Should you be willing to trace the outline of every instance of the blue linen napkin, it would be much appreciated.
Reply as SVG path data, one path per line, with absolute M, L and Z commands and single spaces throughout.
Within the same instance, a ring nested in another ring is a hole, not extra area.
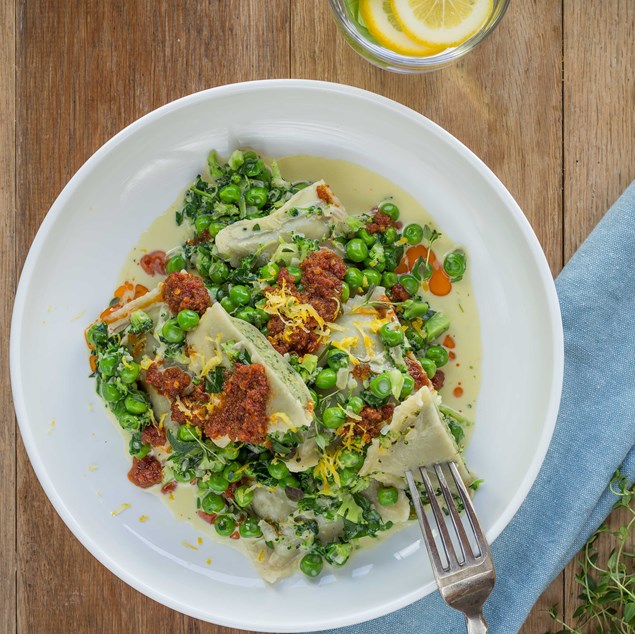
M 542 468 L 530 493 L 512 521 L 492 546 L 498 582 L 484 609 L 491 634 L 512 634 L 518 632 L 538 597 L 582 547 L 590 535 L 606 517 L 617 500 L 607 486 L 618 467 L 631 483 L 635 478 L 635 329 L 633 323 L 635 306 L 635 181 L 612 207 L 557 278 L 556 284 L 563 318 L 565 349 L 564 385 L 561 406 L 552 442 Z M 355 626 L 330 630 L 334 634 L 458 634 L 466 631 L 463 615 L 448 607 L 436 593 L 390 615 Z

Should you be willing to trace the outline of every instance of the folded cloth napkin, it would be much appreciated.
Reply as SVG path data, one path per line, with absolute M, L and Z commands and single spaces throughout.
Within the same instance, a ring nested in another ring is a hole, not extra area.
M 608 487 L 613 474 L 618 468 L 632 483 L 635 478 L 635 335 L 633 320 L 635 312 L 635 181 L 613 206 L 566 266 L 556 281 L 563 319 L 565 347 L 564 385 L 560 410 L 552 442 L 536 482 L 516 515 L 492 547 L 498 583 L 484 608 L 491 634 L 513 634 L 519 630 L 538 597 L 582 547 L 590 535 L 608 515 L 616 499 Z M 437 592 L 395 613 L 359 625 L 330 631 L 339 634 L 457 634 L 465 631 L 464 617 L 443 603 Z

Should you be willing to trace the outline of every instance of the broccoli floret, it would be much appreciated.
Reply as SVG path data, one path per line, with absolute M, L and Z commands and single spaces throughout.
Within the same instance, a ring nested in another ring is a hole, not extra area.
M 362 510 L 350 493 L 342 492 L 341 495 L 342 503 L 337 512 L 337 515 L 347 519 L 347 520 L 356 524 L 363 522 Z
M 152 329 L 154 325 L 152 318 L 148 316 L 143 310 L 138 310 L 131 313 L 129 332 L 135 334 L 146 332 Z

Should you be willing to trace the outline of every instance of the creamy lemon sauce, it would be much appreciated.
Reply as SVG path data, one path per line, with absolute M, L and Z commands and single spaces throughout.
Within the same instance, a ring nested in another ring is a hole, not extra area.
M 430 224 L 443 234 L 432 246 L 437 258 L 442 262 L 445 255 L 459 246 L 443 233 L 443 229 L 412 196 L 381 175 L 350 162 L 303 155 L 294 155 L 277 160 L 284 178 L 291 181 L 324 179 L 339 198 L 349 214 L 354 215 L 369 211 L 384 199 L 391 198 L 400 209 L 400 220 L 405 227 L 408 223 Z M 480 385 L 481 343 L 479 319 L 470 279 L 469 252 L 468 271 L 463 280 L 453 285 L 451 292 L 445 296 L 436 296 L 429 292 L 423 294 L 434 310 L 442 311 L 450 317 L 451 329 L 440 341 L 455 347 L 450 348 L 450 361 L 441 369 L 445 374 L 445 386 L 440 390 L 444 403 L 460 412 L 468 419 L 473 421 L 476 414 L 476 402 Z M 120 284 L 126 281 L 145 285 L 149 290 L 157 285 L 163 276 L 150 276 L 143 271 L 138 262 L 144 255 L 155 250 L 169 251 L 180 246 L 193 235 L 193 229 L 186 222 L 180 227 L 176 225 L 175 214 L 182 206 L 183 194 L 167 211 L 158 217 L 142 235 L 125 262 L 119 277 Z M 191 522 L 196 529 L 222 543 L 228 542 L 218 537 L 212 527 L 196 514 L 196 487 L 180 483 L 173 493 L 161 495 L 159 485 L 148 490 L 159 495 L 178 518 Z M 235 540 L 232 544 L 241 550 L 246 550 L 247 540 Z M 466 443 L 469 439 L 472 428 L 466 428 Z M 116 419 L 112 416 L 114 424 L 125 435 Z M 362 542 L 376 543 L 380 540 L 370 538 Z M 391 534 L 398 526 L 382 535 Z

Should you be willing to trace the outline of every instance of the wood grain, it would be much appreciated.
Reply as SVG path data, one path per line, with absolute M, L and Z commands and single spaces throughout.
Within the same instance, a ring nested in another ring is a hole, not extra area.
M 116 132 L 146 112 L 183 95 L 215 85 L 253 79 L 288 75 L 288 0 L 269 0 L 265 12 L 261 0 L 217 0 L 178 2 L 109 1 L 97 4 L 74 0 L 59 2 L 24 0 L 19 3 L 18 82 L 18 207 L 21 211 L 20 231 L 17 237 L 18 259 L 22 262 L 40 222 L 62 187 L 89 155 Z M 18 631 L 23 632 L 232 632 L 190 619 L 157 604 L 128 587 L 99 564 L 71 535 L 45 498 L 21 447 L 18 456 L 18 562 Z M 15 276 L 15 265 L 7 268 Z
M 0 22 L 3 36 L 0 43 L 0 207 L 2 211 L 0 217 L 0 296 L 3 300 L 0 309 L 0 368 L 4 377 L 0 384 L 0 398 L 3 405 L 0 415 L 0 446 L 2 450 L 0 462 L 0 623 L 6 627 L 6 631 L 14 631 L 16 622 L 15 604 L 16 600 L 16 554 L 15 549 L 16 527 L 16 438 L 17 432 L 11 397 L 11 389 L 8 377 L 9 355 L 9 327 L 11 319 L 12 299 L 16 283 L 17 271 L 15 241 L 16 225 L 15 173 L 15 6 L 13 1 L 0 2 Z
M 313 0 L 162 0 L 109 0 L 99 3 L 65 0 L 7 0 L 0 5 L 3 38 L 0 49 L 0 189 L 3 213 L 0 223 L 0 285 L 6 299 L 12 296 L 17 276 L 37 228 L 59 191 L 81 164 L 109 137 L 143 114 L 177 97 L 218 84 L 272 77 L 305 77 L 356 85 L 400 101 L 431 118 L 459 138 L 494 170 L 524 209 L 544 248 L 553 273 L 557 273 L 614 199 L 635 176 L 635 33 L 635 7 L 631 0 L 596 2 L 537 0 L 513 3 L 497 31 L 478 49 L 455 66 L 430 75 L 404 77 L 383 72 L 360 59 L 338 33 L 326 3 Z M 67 530 L 44 496 L 18 439 L 17 464 L 11 449 L 3 451 L 0 463 L 0 620 L 6 632 L 154 632 L 229 634 L 237 631 L 205 624 L 164 608 L 131 589 L 95 561 Z M 570 568 L 546 591 L 522 630 L 522 634 L 543 634 L 551 625 L 544 609 L 559 602 L 570 615 L 576 593 Z M 14 421 L 7 407 L 0 425 L 2 447 L 14 447 Z M 6 377 L 10 303 L 5 301 L 1 322 L 5 329 L 0 359 Z M 7 380 L 0 383 L 5 402 L 11 401 Z
M 565 235 L 564 248 L 565 258 L 569 259 L 610 206 L 635 177 L 635 4 L 627 0 L 610 0 L 600 3 L 580 3 L 575 0 L 564 0 L 564 115 Z M 575 599 L 579 590 L 574 578 L 578 567 L 575 560 L 566 567 L 564 592 L 567 599 L 564 610 L 567 623 L 572 623 L 572 615 L 578 603 Z M 614 543 L 606 536 L 598 541 L 599 559 L 603 562 Z M 608 525 L 615 530 L 626 521 L 626 512 L 613 512 Z M 635 546 L 635 534 L 630 544 Z

